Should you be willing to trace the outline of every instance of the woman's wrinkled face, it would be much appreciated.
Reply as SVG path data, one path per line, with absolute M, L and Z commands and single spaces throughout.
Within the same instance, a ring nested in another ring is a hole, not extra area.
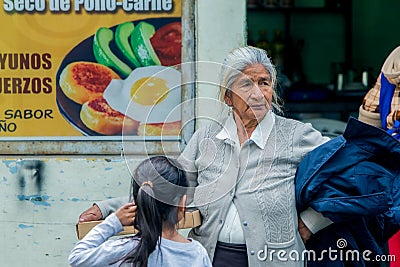
M 229 90 L 225 93 L 225 101 L 228 106 L 232 106 L 234 111 L 239 115 L 243 122 L 256 119 L 259 122 L 265 117 L 266 113 L 270 110 L 273 92 L 272 84 L 269 72 L 264 67 L 262 64 L 251 64 L 243 70 L 243 75 L 240 75 Z

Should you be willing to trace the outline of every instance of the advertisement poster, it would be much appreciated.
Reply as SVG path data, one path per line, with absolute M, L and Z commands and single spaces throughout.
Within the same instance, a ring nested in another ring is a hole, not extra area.
M 0 55 L 0 140 L 120 140 L 122 136 L 129 136 L 134 140 L 153 139 L 162 136 L 179 136 L 181 116 L 181 74 L 179 67 L 181 60 L 181 23 L 182 5 L 180 0 L 3 0 L 0 9 L 1 30 Z

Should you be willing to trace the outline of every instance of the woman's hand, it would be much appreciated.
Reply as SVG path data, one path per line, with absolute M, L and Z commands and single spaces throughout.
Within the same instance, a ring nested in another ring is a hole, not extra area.
M 115 213 L 117 217 L 120 221 L 123 226 L 132 226 L 136 215 L 136 210 L 137 206 L 135 204 L 131 203 L 127 203 L 118 209 Z
M 310 237 L 311 237 L 312 233 L 304 223 L 300 217 L 298 220 L 298 230 L 302 239 L 305 244 Z
M 101 220 L 102 218 L 102 214 L 99 208 L 95 203 L 93 206 L 83 212 L 79 217 L 79 222 L 85 222 Z

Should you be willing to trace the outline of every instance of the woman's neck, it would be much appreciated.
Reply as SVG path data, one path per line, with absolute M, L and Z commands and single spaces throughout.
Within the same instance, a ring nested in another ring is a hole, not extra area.
M 235 113 L 234 112 L 234 117 L 237 128 L 237 131 L 240 144 L 242 144 L 247 140 L 249 139 L 253 132 L 256 128 L 258 124 L 258 122 L 255 118 L 255 120 L 243 121 L 240 116 Z

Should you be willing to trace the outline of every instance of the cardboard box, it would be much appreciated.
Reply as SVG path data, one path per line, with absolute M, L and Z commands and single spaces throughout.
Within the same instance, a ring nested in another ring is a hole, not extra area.
M 201 218 L 200 211 L 198 210 L 191 210 L 185 212 L 185 218 L 181 220 L 178 224 L 178 229 L 182 229 L 193 228 L 198 226 L 201 225 Z
M 76 226 L 76 228 L 77 236 L 79 240 L 83 238 L 91 229 L 102 222 L 102 220 L 98 220 L 100 221 L 95 221 L 79 223 Z M 117 234 L 120 235 L 124 235 L 133 234 L 137 233 L 137 230 L 132 226 L 124 226 L 124 230 L 121 232 Z
M 197 210 L 193 210 L 191 211 L 186 211 L 185 214 L 185 218 L 178 223 L 178 229 L 183 229 L 196 227 L 200 225 L 201 225 L 201 219 L 200 212 Z M 76 230 L 77 236 L 79 240 L 83 238 L 93 227 L 102 222 L 101 219 L 100 221 L 96 221 L 86 222 L 76 224 Z M 117 234 L 119 235 L 123 235 L 136 234 L 137 230 L 132 226 L 125 226 L 123 231 Z

